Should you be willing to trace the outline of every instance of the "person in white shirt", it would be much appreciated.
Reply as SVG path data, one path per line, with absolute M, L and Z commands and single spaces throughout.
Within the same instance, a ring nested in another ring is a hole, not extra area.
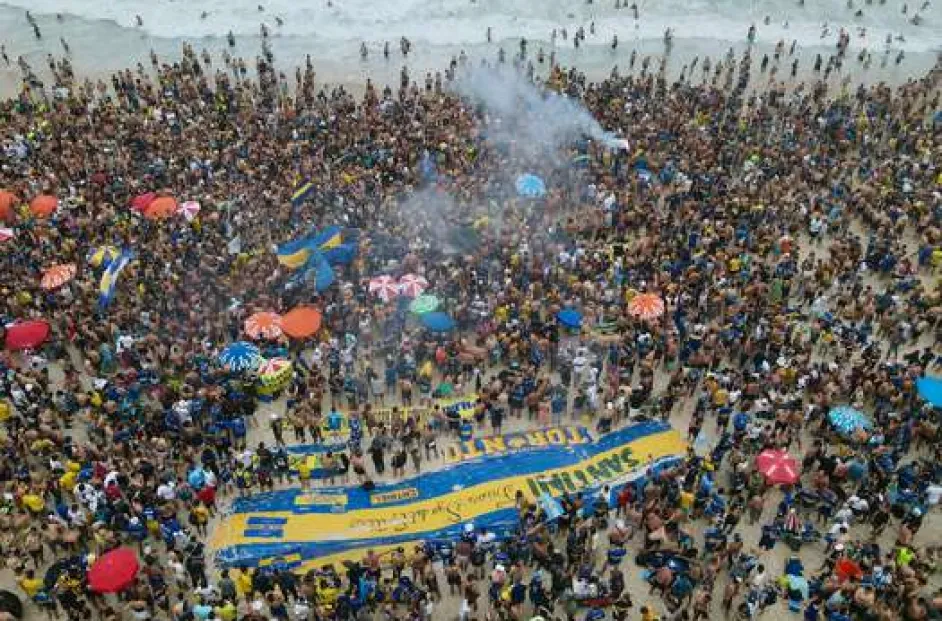
M 754 590 L 760 590 L 764 588 L 768 580 L 768 575 L 763 564 L 759 564 L 757 570 L 751 580 L 751 585 Z
M 175 485 L 173 481 L 167 481 L 158 486 L 156 493 L 159 499 L 167 501 L 174 500 L 176 497 Z

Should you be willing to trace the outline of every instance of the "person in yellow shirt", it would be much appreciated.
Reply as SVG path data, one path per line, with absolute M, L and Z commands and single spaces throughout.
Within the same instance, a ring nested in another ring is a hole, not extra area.
M 27 569 L 24 576 L 18 583 L 20 587 L 28 597 L 31 601 L 41 589 L 43 586 L 43 580 L 36 577 L 34 569 Z
M 223 604 L 216 607 L 215 610 L 216 617 L 224 621 L 235 621 L 238 615 L 238 611 L 237 608 L 233 602 L 229 600 L 225 600 Z
M 245 597 L 246 601 L 250 601 L 253 592 L 252 581 L 252 576 L 248 569 L 244 568 L 240 568 L 239 572 L 236 577 L 235 581 L 238 592 Z
M 684 515 L 688 517 L 693 506 L 695 498 L 693 493 L 685 489 L 680 492 L 679 499 L 680 507 Z
M 22 496 L 21 500 L 23 504 L 33 516 L 38 515 L 45 510 L 45 501 L 38 494 L 29 493 Z

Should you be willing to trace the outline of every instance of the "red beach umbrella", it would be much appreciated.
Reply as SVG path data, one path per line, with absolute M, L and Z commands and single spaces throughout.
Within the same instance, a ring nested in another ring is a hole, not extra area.
M 133 583 L 139 570 L 140 566 L 135 552 L 129 548 L 118 548 L 103 555 L 94 562 L 87 572 L 87 580 L 89 589 L 98 593 L 116 593 L 124 590 Z

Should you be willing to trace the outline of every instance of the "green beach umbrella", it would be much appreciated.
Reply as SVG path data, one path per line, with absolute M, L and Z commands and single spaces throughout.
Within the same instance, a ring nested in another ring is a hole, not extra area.
M 414 313 L 419 315 L 431 312 L 437 309 L 440 303 L 439 299 L 435 296 L 430 294 L 424 294 L 415 298 L 409 305 L 409 310 Z

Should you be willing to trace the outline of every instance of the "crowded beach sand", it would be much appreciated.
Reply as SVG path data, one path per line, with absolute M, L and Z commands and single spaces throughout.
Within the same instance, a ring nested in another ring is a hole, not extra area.
M 252 61 L 194 48 L 110 76 L 76 72 L 68 56 L 6 76 L 0 175 L 0 259 L 3 263 L 2 483 L 0 617 L 35 619 L 594 619 L 933 619 L 942 614 L 939 551 L 942 265 L 941 68 L 929 62 L 919 74 L 879 73 L 843 46 L 796 62 L 786 45 L 678 55 L 669 38 L 588 75 L 522 43 L 499 58 L 460 58 L 434 71 L 396 70 L 362 83 L 337 72 L 327 85 L 317 63 L 284 69 L 266 45 Z M 478 439 L 551 428 L 582 427 L 596 439 L 659 420 L 678 432 L 688 448 L 654 469 L 642 459 L 629 484 L 544 499 L 520 495 L 510 507 L 514 522 L 488 531 L 488 516 L 462 521 L 455 537 L 417 536 L 400 544 L 370 538 L 328 566 L 317 556 L 230 555 L 231 523 L 258 495 L 296 489 L 327 497 L 343 486 L 383 490 L 454 466 L 444 458 Z M 290 449 L 328 444 L 313 469 Z M 471 404 L 456 416 L 439 407 L 445 396 Z

